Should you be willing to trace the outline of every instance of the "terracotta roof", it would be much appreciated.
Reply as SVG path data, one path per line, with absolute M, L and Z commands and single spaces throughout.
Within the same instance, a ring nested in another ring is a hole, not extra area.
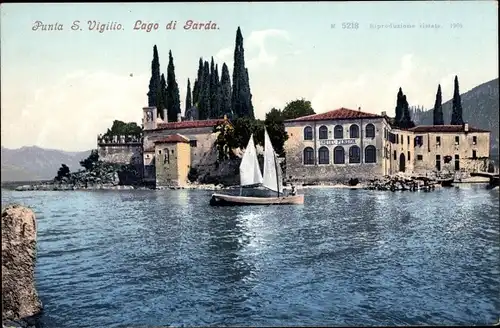
M 177 122 L 159 123 L 157 126 L 157 130 L 160 129 L 166 129 L 170 130 L 179 129 L 196 128 L 213 127 L 219 124 L 224 122 L 224 119 L 210 119 L 208 120 L 196 120 L 190 121 L 192 120 Z
M 160 143 L 189 143 L 190 140 L 186 137 L 179 134 L 172 134 L 174 135 L 170 135 L 165 138 L 160 139 L 154 142 L 155 144 Z
M 413 132 L 420 133 L 430 133 L 434 132 L 449 133 L 454 133 L 465 132 L 464 127 L 464 125 L 422 125 L 411 128 L 408 130 Z M 469 126 L 469 131 L 467 132 L 490 132 L 490 131 L 477 128 L 476 128 Z
M 334 120 L 359 119 L 357 118 L 382 118 L 383 116 L 377 114 L 362 112 L 358 110 L 346 109 L 348 108 L 341 108 L 337 109 L 323 113 L 310 115 L 284 121 L 287 122 L 313 121 Z
M 146 153 L 147 152 L 155 152 L 155 148 L 154 147 L 150 147 L 143 150 L 145 151 L 142 151 Z

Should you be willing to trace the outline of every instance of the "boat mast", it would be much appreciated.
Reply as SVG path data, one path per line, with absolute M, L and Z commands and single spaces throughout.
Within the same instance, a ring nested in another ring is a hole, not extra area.
M 277 191 L 278 197 L 280 196 L 279 185 L 279 179 L 277 163 L 277 157 L 273 149 L 273 155 L 275 166 L 276 175 L 277 187 Z

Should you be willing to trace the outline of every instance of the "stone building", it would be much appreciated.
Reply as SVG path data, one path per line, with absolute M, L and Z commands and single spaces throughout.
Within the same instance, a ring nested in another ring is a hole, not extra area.
M 143 107 L 143 147 L 144 181 L 159 186 L 181 186 L 187 184 L 187 175 L 192 167 L 199 172 L 212 170 L 217 160 L 217 152 L 215 148 L 215 142 L 218 134 L 213 132 L 214 127 L 222 123 L 229 123 L 228 119 L 194 120 L 182 121 L 180 115 L 177 122 L 166 122 L 157 117 L 157 107 Z M 165 153 L 166 149 L 170 150 L 169 159 Z
M 466 124 L 462 126 L 419 126 L 406 130 L 394 128 L 391 124 L 391 120 L 384 112 L 380 115 L 342 108 L 323 113 L 311 115 L 285 121 L 285 128 L 289 137 L 285 145 L 287 169 L 287 179 L 304 182 L 344 180 L 350 178 L 366 179 L 403 172 L 412 173 L 426 173 L 432 171 L 440 171 L 442 167 L 437 159 L 448 155 L 459 160 L 455 170 L 470 171 L 477 170 L 479 159 L 489 158 L 489 132 L 471 127 Z
M 461 125 L 426 125 L 418 126 L 409 130 L 414 136 L 414 171 L 418 173 L 432 171 L 458 171 L 466 173 L 481 171 L 485 161 L 490 158 L 490 132 L 482 129 L 471 127 L 467 124 Z

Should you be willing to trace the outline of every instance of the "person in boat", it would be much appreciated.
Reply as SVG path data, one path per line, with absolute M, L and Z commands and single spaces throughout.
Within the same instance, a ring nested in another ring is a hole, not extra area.
M 296 194 L 296 188 L 292 183 L 291 189 L 291 193 L 290 191 L 291 196 L 295 196 Z

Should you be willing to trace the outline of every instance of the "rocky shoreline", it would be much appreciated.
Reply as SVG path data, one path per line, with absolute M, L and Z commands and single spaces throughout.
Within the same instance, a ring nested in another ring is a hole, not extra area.
M 78 185 L 59 183 L 45 183 L 41 184 L 32 184 L 20 185 L 14 188 L 15 191 L 82 191 L 105 190 L 165 190 L 169 189 L 174 190 L 186 189 L 207 190 L 217 190 L 229 188 L 222 185 L 204 184 L 191 184 L 183 187 L 173 186 L 157 187 L 137 185 L 125 185 L 103 184 L 82 185 Z

